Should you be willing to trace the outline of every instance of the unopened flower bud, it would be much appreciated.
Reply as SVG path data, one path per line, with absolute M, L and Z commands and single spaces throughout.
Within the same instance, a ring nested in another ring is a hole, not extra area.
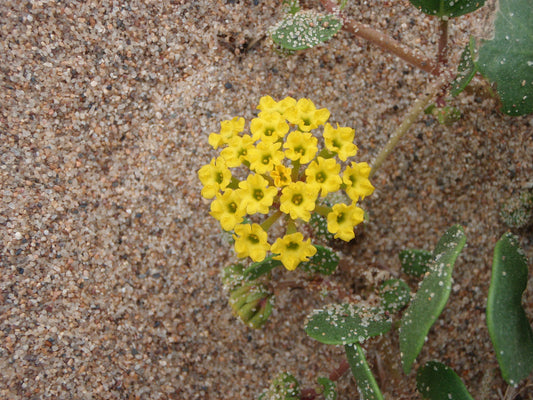
M 268 319 L 272 311 L 273 302 L 272 299 L 272 294 L 264 286 L 255 284 L 244 284 L 241 286 L 237 287 L 231 291 L 229 303 L 233 310 L 234 315 L 238 317 L 243 322 L 252 328 L 257 329 L 263 326 Z

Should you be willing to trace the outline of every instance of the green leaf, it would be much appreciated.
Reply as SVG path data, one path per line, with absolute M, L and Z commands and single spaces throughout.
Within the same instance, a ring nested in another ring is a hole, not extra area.
M 375 379 L 366 360 L 364 352 L 359 344 L 354 344 L 350 345 L 345 345 L 345 349 L 348 361 L 353 375 L 356 381 L 362 400 L 383 400 L 383 397 Z
M 403 280 L 399 279 L 391 279 L 384 281 L 380 288 L 381 305 L 385 310 L 391 313 L 395 313 L 403 308 L 410 300 L 410 288 Z
M 313 47 L 332 38 L 342 27 L 342 20 L 334 15 L 323 15 L 313 11 L 300 11 L 294 14 L 290 14 L 271 30 L 271 34 L 272 40 L 286 50 L 301 50 Z
M 502 103 L 502 111 L 509 115 L 525 115 L 533 112 L 533 8 L 530 0 L 500 0 L 495 22 L 495 34 L 493 39 L 483 42 L 479 50 L 479 58 L 477 62 L 480 73 L 491 81 L 496 83 L 498 93 Z
M 342 345 L 359 342 L 363 342 L 368 338 L 385 333 L 391 329 L 391 322 L 387 317 L 382 308 L 372 308 L 370 309 L 352 304 L 334 304 L 326 306 L 323 310 L 315 310 L 312 314 L 308 316 L 308 321 L 305 328 L 307 335 L 320 342 L 326 344 Z
M 424 399 L 435 400 L 449 399 L 450 400 L 474 400 L 459 377 L 453 370 L 440 362 L 430 361 L 417 371 L 417 388 Z
M 327 221 L 326 217 L 322 216 L 315 212 L 314 214 L 313 212 L 309 221 L 309 225 L 312 227 L 313 231 L 317 237 L 320 237 L 328 241 L 334 240 L 334 234 L 330 233 L 327 228 Z
M 447 301 L 451 291 L 452 271 L 455 262 L 466 241 L 463 228 L 458 225 L 454 225 L 446 231 L 439 241 L 433 253 L 434 257 L 427 274 L 402 318 L 399 332 L 400 346 L 400 351 L 403 369 L 406 374 L 410 372 L 412 365 L 423 345 L 430 329 L 442 311 Z
M 317 252 L 306 262 L 301 263 L 299 267 L 300 268 L 310 273 L 317 273 L 325 275 L 331 275 L 335 270 L 339 262 L 339 258 L 337 254 L 332 250 L 323 246 L 315 245 Z
M 408 249 L 400 251 L 399 256 L 400 261 L 403 272 L 407 274 L 412 276 L 419 277 L 426 273 L 433 258 L 433 254 L 429 251 L 414 249 Z
M 262 261 L 253 263 L 243 272 L 243 276 L 246 280 L 251 281 L 256 279 L 265 274 L 270 272 L 273 269 L 277 267 L 282 265 L 281 261 L 272 259 L 275 256 L 269 256 Z
M 470 41 L 466 46 L 461 56 L 461 59 L 458 68 L 457 76 L 451 84 L 451 88 L 450 92 L 452 96 L 456 96 L 464 90 L 468 85 L 475 75 L 477 71 L 477 66 L 474 61 L 473 56 L 475 52 L 475 39 L 472 37 L 470 37 Z
M 527 377 L 533 368 L 533 332 L 521 303 L 522 294 L 526 289 L 528 277 L 528 268 L 526 258 L 518 243 L 518 238 L 508 233 L 503 235 L 496 245 L 494 252 L 491 281 L 488 296 L 486 315 L 486 319 L 489 332 L 503 377 L 508 384 L 516 386 L 521 380 Z
M 336 385 L 333 381 L 326 377 L 318 377 L 317 380 L 318 384 L 321 385 L 322 389 L 321 393 L 323 396 L 325 400 L 336 400 L 337 398 L 337 394 Z
M 283 0 L 282 4 L 284 12 L 290 14 L 296 14 L 299 10 L 300 12 L 300 7 L 299 0 Z
M 430 15 L 435 15 L 441 17 L 457 17 L 474 11 L 483 6 L 486 0 L 409 0 L 412 4 L 423 12 Z

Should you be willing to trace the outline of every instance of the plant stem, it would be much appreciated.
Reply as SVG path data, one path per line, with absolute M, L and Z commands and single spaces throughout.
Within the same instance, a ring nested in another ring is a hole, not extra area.
M 360 24 L 349 18 L 339 15 L 343 20 L 343 28 L 357 36 L 367 40 L 376 45 L 424 71 L 434 75 L 438 75 L 438 66 L 434 64 L 431 60 L 423 55 L 417 54 L 410 48 L 398 41 L 366 24 Z M 338 13 L 338 6 L 336 0 L 321 0 L 322 3 L 329 13 Z
M 424 93 L 423 96 L 416 100 L 414 104 L 411 108 L 402 122 L 395 131 L 386 145 L 378 155 L 372 166 L 369 178 L 372 178 L 380 167 L 386 158 L 392 151 L 400 139 L 406 134 L 408 130 L 427 106 L 435 94 L 448 82 L 450 73 L 445 73 L 436 81 L 431 84 Z
M 448 38 L 448 21 L 447 17 L 446 19 L 439 19 L 439 35 L 438 48 L 437 63 L 441 68 L 446 66 L 447 62 Z
M 277 221 L 282 214 L 283 213 L 279 210 L 277 210 L 277 211 L 266 219 L 261 225 L 262 228 L 267 232 L 272 225 L 272 224 Z

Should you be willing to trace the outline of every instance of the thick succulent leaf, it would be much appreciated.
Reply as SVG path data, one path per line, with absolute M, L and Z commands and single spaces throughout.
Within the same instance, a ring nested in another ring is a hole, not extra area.
M 435 15 L 441 17 L 457 17 L 474 11 L 483 6 L 486 0 L 414 0 L 410 0 L 413 5 L 425 13 L 431 15 Z
M 527 287 L 528 269 L 526 257 L 519 246 L 517 238 L 508 233 L 503 235 L 496 245 L 494 253 L 491 281 L 489 290 L 486 314 L 486 319 L 489 332 L 503 377 L 509 385 L 516 385 L 523 379 L 527 377 L 533 368 L 533 332 L 521 303 L 522 294 Z
M 243 272 L 243 276 L 246 280 L 251 281 L 256 279 L 265 274 L 270 272 L 273 269 L 277 267 L 282 265 L 281 261 L 272 259 L 275 256 L 269 256 L 262 261 L 253 263 Z
M 322 390 L 321 393 L 325 400 L 336 400 L 337 398 L 337 394 L 336 385 L 333 381 L 326 377 L 321 377 L 317 378 L 318 385 L 320 385 Z
M 391 322 L 385 314 L 383 309 L 379 308 L 368 308 L 351 304 L 334 304 L 326 306 L 323 310 L 315 310 L 312 314 L 308 316 L 308 321 L 305 328 L 307 335 L 320 342 L 326 344 L 343 345 L 351 343 L 362 342 L 371 337 L 385 333 L 391 329 Z
M 327 228 L 327 218 L 317 213 L 312 213 L 311 217 L 308 224 L 312 227 L 315 236 L 322 238 L 328 241 L 334 240 L 334 234 L 330 233 Z
M 474 400 L 459 377 L 453 370 L 440 362 L 430 361 L 417 371 L 417 388 L 424 399 L 435 400 L 449 399 L 450 400 Z
M 395 313 L 403 308 L 410 300 L 410 288 L 403 280 L 399 279 L 391 279 L 384 281 L 380 288 L 381 306 L 387 311 L 391 313 Z
M 352 344 L 350 345 L 345 345 L 345 349 L 348 361 L 353 375 L 355 379 L 362 399 L 365 400 L 383 400 L 383 397 L 375 379 L 366 360 L 366 358 L 363 350 L 359 344 Z
M 496 84 L 496 88 L 502 103 L 502 111 L 509 115 L 525 115 L 533 112 L 533 8 L 531 0 L 500 0 L 495 22 L 495 34 L 493 39 L 483 42 L 479 50 L 479 58 L 477 62 L 480 73 Z
M 311 48 L 332 38 L 342 27 L 342 20 L 334 15 L 326 15 L 320 14 L 314 11 L 300 11 L 294 14 L 290 14 L 271 30 L 271 34 L 272 40 L 281 47 L 287 50 L 301 50 Z
M 309 261 L 301 263 L 298 267 L 310 273 L 317 273 L 325 275 L 331 275 L 335 270 L 338 265 L 339 261 L 339 256 L 332 250 L 323 246 L 315 245 L 317 251 L 314 256 L 309 259 Z
M 417 277 L 424 275 L 428 270 L 433 258 L 433 254 L 429 251 L 416 249 L 408 249 L 400 251 L 399 256 L 400 261 L 402 270 L 405 274 Z
M 399 334 L 402 365 L 405 373 L 409 373 L 413 364 L 423 345 L 430 329 L 442 311 L 449 297 L 451 290 L 452 272 L 455 261 L 464 246 L 466 239 L 463 228 L 458 225 L 454 225 L 446 231 L 439 241 L 434 251 L 433 261 L 424 279 L 409 306 L 402 317 Z
M 470 37 L 470 40 L 463 51 L 460 62 L 458 66 L 457 76 L 452 83 L 450 92 L 452 96 L 456 96 L 464 90 L 468 85 L 475 75 L 477 71 L 477 66 L 474 61 L 473 57 L 475 53 L 475 41 L 473 37 Z

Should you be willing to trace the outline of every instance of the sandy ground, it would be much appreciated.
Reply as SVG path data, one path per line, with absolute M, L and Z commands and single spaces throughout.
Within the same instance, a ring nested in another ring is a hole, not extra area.
M 219 130 L 219 121 L 238 115 L 250 120 L 261 95 L 307 97 L 331 111 L 330 122 L 355 128 L 359 161 L 372 161 L 404 114 L 432 78 L 344 31 L 329 44 L 287 58 L 274 53 L 264 35 L 282 14 L 277 1 L 90 1 L 78 2 L 40 1 L 3 1 L 0 5 L 0 393 L 1 399 L 254 399 L 273 374 L 287 369 L 299 378 L 303 387 L 312 387 L 314 379 L 335 369 L 343 359 L 343 349 L 317 344 L 303 333 L 304 317 L 313 309 L 341 299 L 298 289 L 278 288 L 275 312 L 264 330 L 251 331 L 232 316 L 219 276 L 220 270 L 235 258 L 201 195 L 196 171 L 216 154 L 207 143 L 208 133 Z M 501 377 L 484 322 L 493 245 L 506 228 L 497 215 L 502 202 L 533 178 L 533 117 L 510 118 L 498 112 L 496 100 L 485 97 L 482 80 L 475 80 L 476 89 L 451 101 L 464 113 L 461 121 L 447 128 L 430 116 L 423 116 L 374 178 L 375 193 L 363 202 L 370 220 L 357 244 L 338 248 L 343 261 L 331 281 L 364 298 L 371 296 L 374 285 L 399 268 L 397 253 L 406 246 L 431 249 L 445 229 L 455 223 L 464 225 L 468 242 L 456 265 L 452 295 L 445 311 L 436 323 L 418 360 L 438 359 L 455 369 L 476 399 L 499 399 L 506 386 Z M 347 11 L 354 19 L 372 24 L 426 54 L 435 54 L 435 23 L 404 1 L 368 3 L 354 0 Z M 380 381 L 387 399 L 417 399 L 413 372 L 407 378 L 398 372 L 397 334 L 367 344 L 369 363 L 382 366 Z M 470 33 L 486 33 L 487 8 L 451 24 L 452 60 L 456 60 Z M 339 381 L 340 399 L 358 398 L 354 382 L 347 373 Z M 533 260 L 532 230 L 518 232 L 527 255 Z M 533 316 L 533 279 L 523 300 L 529 317 Z M 522 399 L 533 399 L 532 378 L 518 387 Z M 279 271 L 280 281 L 302 280 L 306 275 Z M 321 7 L 315 2 L 304 2 L 306 7 Z M 252 50 L 245 47 L 258 39 Z

